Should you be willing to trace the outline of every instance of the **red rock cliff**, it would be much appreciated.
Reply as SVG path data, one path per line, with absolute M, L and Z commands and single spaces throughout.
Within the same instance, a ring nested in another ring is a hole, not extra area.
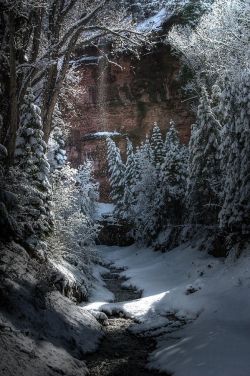
M 69 159 L 75 165 L 82 163 L 87 156 L 93 158 L 95 165 L 95 175 L 101 184 L 101 200 L 108 200 L 108 191 L 105 141 L 101 140 L 90 140 L 86 135 L 99 131 L 117 131 L 128 136 L 137 145 L 151 129 L 154 122 L 158 123 L 165 135 L 171 119 L 175 121 L 183 142 L 187 144 L 190 133 L 190 126 L 194 120 L 193 115 L 189 110 L 188 106 L 181 96 L 180 85 L 178 78 L 180 71 L 180 64 L 175 56 L 171 55 L 169 47 L 162 44 L 153 51 L 142 54 L 140 60 L 126 56 L 121 57 L 116 64 L 107 64 L 103 61 L 95 58 L 83 60 L 79 66 L 80 84 L 80 94 L 74 101 L 76 112 L 71 118 L 72 131 L 68 145 Z M 120 140 L 120 144 L 123 150 L 124 141 Z

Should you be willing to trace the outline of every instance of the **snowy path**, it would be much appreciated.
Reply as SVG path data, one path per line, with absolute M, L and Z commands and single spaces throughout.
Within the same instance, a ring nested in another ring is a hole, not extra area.
M 151 370 L 145 368 L 148 356 L 155 348 L 155 341 L 151 338 L 137 336 L 128 330 L 134 323 L 133 319 L 126 318 L 117 312 L 115 316 L 110 316 L 108 320 L 108 325 L 104 327 L 105 336 L 97 352 L 91 354 L 86 357 L 87 366 L 91 376 L 106 376 L 110 375 L 114 376 L 133 375 L 137 376 L 159 375 L 159 372 Z M 125 288 L 121 285 L 126 279 L 119 274 L 125 270 L 122 268 L 115 268 L 109 265 L 109 272 L 103 276 L 106 286 L 114 295 L 114 302 L 123 302 L 141 298 L 141 292 L 131 288 Z

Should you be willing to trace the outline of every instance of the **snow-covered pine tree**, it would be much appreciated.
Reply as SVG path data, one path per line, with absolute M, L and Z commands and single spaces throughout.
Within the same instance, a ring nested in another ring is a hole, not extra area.
M 161 221 L 162 225 L 181 224 L 182 214 L 184 210 L 184 201 L 186 189 L 187 169 L 187 156 L 186 147 L 180 143 L 179 137 L 174 122 L 170 121 L 170 127 L 167 133 L 165 146 L 166 148 L 166 155 L 160 171 L 159 182 L 159 188 L 157 196 L 158 204 L 160 208 Z
M 53 122 L 52 124 L 53 128 L 48 142 L 48 146 L 47 157 L 50 164 L 50 168 L 51 172 L 59 168 L 59 169 L 63 167 L 67 161 L 67 157 L 65 147 L 65 142 L 68 135 L 68 131 L 67 126 L 64 120 L 60 109 L 58 104 L 57 104 L 54 111 L 53 116 Z
M 59 168 L 59 169 L 63 167 L 67 161 L 67 157 L 65 147 L 65 136 L 62 129 L 58 127 L 55 127 L 52 132 L 48 143 L 48 150 L 47 157 L 50 165 L 50 169 L 52 173 L 54 170 Z
M 217 120 L 221 123 L 222 121 L 223 115 L 221 111 L 222 110 L 221 105 L 221 98 L 222 94 L 220 86 L 218 84 L 214 84 L 212 87 L 211 100 L 211 105 L 212 111 L 214 114 Z
M 153 152 L 148 135 L 146 135 L 145 141 L 141 143 L 140 148 L 140 150 L 142 154 L 146 159 L 152 163 L 153 163 L 154 159 L 154 155 Z
M 136 183 L 138 176 L 138 172 L 136 169 L 137 166 L 131 141 L 127 138 L 127 157 L 125 166 L 124 179 L 124 193 L 122 205 L 122 217 L 127 219 L 130 220 L 130 209 L 134 203 L 135 197 L 134 191 L 133 189 Z
M 189 148 L 188 178 L 186 195 L 187 211 L 187 215 L 189 223 L 196 224 L 204 224 L 209 225 L 216 224 L 219 210 L 219 203 L 220 182 L 221 174 L 219 162 L 220 132 L 220 124 L 215 118 L 210 106 L 210 101 L 206 89 L 202 87 L 200 102 L 197 113 L 197 120 L 195 125 L 192 130 Z
M 164 144 L 165 153 L 167 153 L 173 144 L 175 144 L 180 143 L 180 142 L 175 122 L 172 120 L 169 121 L 170 126 L 166 134 L 166 136 Z
M 164 148 L 161 130 L 157 124 L 158 123 L 154 123 L 152 134 L 150 142 L 153 154 L 153 158 L 155 166 L 156 166 L 159 168 L 162 163 L 163 163 L 164 157 Z
M 111 187 L 111 197 L 115 205 L 115 213 L 119 216 L 120 212 L 122 209 L 122 205 L 124 194 L 124 177 L 125 167 L 122 161 L 120 151 L 113 140 L 111 138 L 107 138 L 107 157 L 108 163 L 109 179 Z
M 93 174 L 93 162 L 90 160 L 86 160 L 84 164 L 79 167 L 76 176 L 76 181 L 78 186 L 79 196 L 80 201 L 79 204 L 84 215 L 93 220 L 96 209 L 96 203 L 99 198 L 99 187 L 98 183 L 94 181 Z
M 222 133 L 223 141 L 221 148 L 221 161 L 224 178 L 223 191 L 223 203 L 222 208 L 219 214 L 220 223 L 220 227 L 225 230 L 238 233 L 250 233 L 250 218 L 249 214 L 250 210 L 250 128 L 249 124 L 250 112 L 250 101 L 249 97 L 250 81 L 250 73 L 246 69 L 233 79 L 231 83 L 227 79 L 222 95 L 225 113 L 223 129 Z
M 157 194 L 158 182 L 158 170 L 150 160 L 146 156 L 143 149 L 139 148 L 136 153 L 136 163 L 138 163 L 139 171 L 139 179 L 137 179 L 133 189 L 135 196 L 134 203 L 131 210 L 134 223 L 133 236 L 139 242 L 149 244 L 154 239 L 157 234 L 158 228 L 158 210 L 155 204 L 155 195 Z
M 17 167 L 19 168 L 26 180 L 30 181 L 30 189 L 33 189 L 32 194 L 32 201 L 33 209 L 30 211 L 33 222 L 32 227 L 38 237 L 48 233 L 52 230 L 51 199 L 51 186 L 49 180 L 50 166 L 46 157 L 46 144 L 43 140 L 43 134 L 40 108 L 34 103 L 34 97 L 30 89 L 28 91 L 24 99 L 24 103 L 21 109 L 21 123 L 19 128 L 16 142 L 15 161 Z

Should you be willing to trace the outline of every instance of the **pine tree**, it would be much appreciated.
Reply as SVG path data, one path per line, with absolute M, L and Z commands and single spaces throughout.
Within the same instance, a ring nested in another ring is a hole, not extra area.
M 186 188 L 187 168 L 187 152 L 185 146 L 181 145 L 175 123 L 171 121 L 171 126 L 167 133 L 165 146 L 166 148 L 166 155 L 161 168 L 159 179 L 160 183 L 158 195 L 158 202 L 161 208 L 160 212 L 161 214 L 161 222 L 165 224 L 177 224 L 181 223 L 181 218 L 184 207 L 184 200 Z
M 86 160 L 83 165 L 79 166 L 76 176 L 76 180 L 78 188 L 80 201 L 79 205 L 83 214 L 87 216 L 89 219 L 93 219 L 95 213 L 96 207 L 96 203 L 99 198 L 99 185 L 95 181 L 93 177 L 93 162 L 89 160 Z
M 148 135 L 146 135 L 145 141 L 141 143 L 140 147 L 140 151 L 145 158 L 151 163 L 153 163 L 154 159 L 154 155 L 153 152 Z
M 155 204 L 155 195 L 157 194 L 158 180 L 158 172 L 156 168 L 152 162 L 147 158 L 141 149 L 138 149 L 136 157 L 139 168 L 139 172 L 140 178 L 136 180 L 136 183 L 134 187 L 134 191 L 135 197 L 134 204 L 131 209 L 132 213 L 132 217 L 134 222 L 134 226 L 133 233 L 134 237 L 138 242 L 143 243 L 149 244 L 157 234 L 158 230 L 158 209 Z
M 21 109 L 22 114 L 21 117 L 21 124 L 17 136 L 15 156 L 16 162 L 22 170 L 26 172 L 37 187 L 45 190 L 50 189 L 49 177 L 50 167 L 46 157 L 46 150 L 47 146 L 43 139 L 42 125 L 40 108 L 34 104 L 34 97 L 30 91 L 25 97 L 24 104 Z
M 128 138 L 127 141 L 127 157 L 125 166 L 124 179 L 124 190 L 123 205 L 122 203 L 123 209 L 122 208 L 123 213 L 121 217 L 129 219 L 130 217 L 130 209 L 131 207 L 134 203 L 135 198 L 134 191 L 134 187 L 138 178 L 138 172 L 136 168 L 137 166 L 133 150 L 133 146 L 130 140 Z
M 220 223 L 220 228 L 235 232 L 250 233 L 250 220 L 249 216 L 250 208 L 250 129 L 249 125 L 250 105 L 249 95 L 250 81 L 250 75 L 248 71 L 240 73 L 240 77 L 236 77 L 231 83 L 227 80 L 223 94 L 224 104 L 226 104 L 225 109 L 224 123 L 222 135 L 224 139 L 221 147 L 222 163 L 222 169 L 224 176 L 223 204 L 222 209 L 219 215 Z
M 107 138 L 107 152 L 108 166 L 109 174 L 110 178 L 109 179 L 111 187 L 111 195 L 112 199 L 116 206 L 115 212 L 119 217 L 119 214 L 122 209 L 122 205 L 124 193 L 124 177 L 125 167 L 122 161 L 119 148 L 117 147 L 115 143 L 111 138 Z
M 194 128 L 193 126 L 189 147 L 188 182 L 186 200 L 189 220 L 191 223 L 206 224 L 213 224 L 217 223 L 217 219 L 219 204 L 220 180 L 221 175 L 219 163 L 220 125 L 215 118 L 211 110 L 209 97 L 204 87 L 203 89 L 197 114 L 197 120 Z
M 48 145 L 48 150 L 47 157 L 50 165 L 50 169 L 52 173 L 55 169 L 59 169 L 61 168 L 65 165 L 67 161 L 67 157 L 65 147 L 65 136 L 62 129 L 58 127 L 55 127 L 50 137 Z
M 46 157 L 46 144 L 43 140 L 43 134 L 40 108 L 34 103 L 34 97 L 30 89 L 25 97 L 24 103 L 21 109 L 21 123 L 18 132 L 16 144 L 15 159 L 16 166 L 21 170 L 24 177 L 30 182 L 30 187 L 32 198 L 32 204 L 33 208 L 29 211 L 33 222 L 32 226 L 34 231 L 37 235 L 39 237 L 50 232 L 52 228 L 51 199 L 51 186 L 49 180 L 50 166 Z M 37 241 L 34 234 L 32 242 L 36 243 Z
M 158 123 L 155 123 L 153 129 L 151 138 L 150 142 L 152 150 L 153 156 L 153 158 L 155 166 L 160 167 L 160 166 L 163 162 L 164 158 L 164 148 L 161 130 L 160 129 L 157 124 Z

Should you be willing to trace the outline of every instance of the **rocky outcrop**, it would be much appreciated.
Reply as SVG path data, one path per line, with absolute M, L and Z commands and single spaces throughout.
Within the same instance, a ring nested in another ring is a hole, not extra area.
M 180 63 L 176 57 L 172 55 L 169 46 L 160 43 L 153 51 L 144 51 L 139 59 L 126 55 L 121 56 L 114 64 L 107 64 L 104 59 L 100 59 L 96 56 L 80 59 L 78 69 L 80 77 L 80 93 L 74 101 L 75 113 L 70 120 L 73 127 L 68 145 L 69 160 L 75 165 L 81 164 L 87 155 L 94 160 L 96 177 L 101 182 L 101 200 L 108 200 L 108 185 L 106 179 L 107 174 L 105 141 L 100 139 L 92 139 L 87 136 L 99 131 L 119 131 L 123 136 L 118 141 L 123 151 L 127 134 L 136 145 L 150 133 L 153 123 L 157 122 L 165 135 L 171 119 L 175 121 L 183 142 L 187 144 L 190 133 L 190 126 L 194 120 L 187 103 L 181 96 L 181 83 L 179 79 L 180 71 Z

